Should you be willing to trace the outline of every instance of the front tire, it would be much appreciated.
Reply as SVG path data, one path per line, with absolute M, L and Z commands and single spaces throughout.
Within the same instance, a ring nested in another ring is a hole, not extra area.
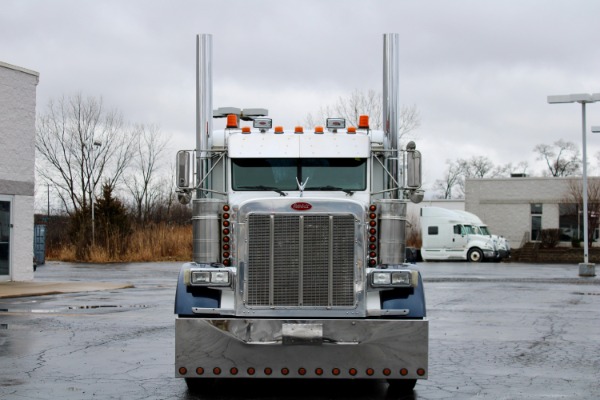
M 392 390 L 400 392 L 408 392 L 413 390 L 416 384 L 417 380 L 415 379 L 388 379 L 389 389 Z
M 211 378 L 184 378 L 188 388 L 189 393 L 199 394 L 202 393 L 210 393 L 214 390 L 214 386 L 217 379 Z
M 479 249 L 475 248 L 468 251 L 467 258 L 469 262 L 473 262 L 478 263 L 483 261 L 483 252 Z

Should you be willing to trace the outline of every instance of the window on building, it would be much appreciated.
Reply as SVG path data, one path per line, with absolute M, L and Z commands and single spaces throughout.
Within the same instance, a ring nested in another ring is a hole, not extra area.
M 541 239 L 542 219 L 542 204 L 538 203 L 531 203 L 531 241 L 538 241 Z
M 580 212 L 579 205 L 574 203 L 566 203 L 564 204 L 559 204 L 559 218 L 560 240 L 563 241 L 571 241 L 576 240 L 582 237 L 582 222 L 580 216 Z

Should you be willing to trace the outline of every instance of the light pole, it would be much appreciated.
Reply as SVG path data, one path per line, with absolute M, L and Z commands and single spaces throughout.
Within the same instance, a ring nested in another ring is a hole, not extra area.
M 91 184 L 90 182 L 91 190 L 91 208 L 92 230 L 92 245 L 95 246 L 95 230 L 94 205 L 95 201 L 94 170 L 95 163 L 94 154 L 94 147 L 99 147 L 103 144 L 98 140 L 93 141 L 93 145 L 90 150 L 91 150 Z
M 593 264 L 589 264 L 588 237 L 588 205 L 587 170 L 586 131 L 586 104 L 600 101 L 600 93 L 588 94 L 587 92 L 582 94 L 558 95 L 548 96 L 547 99 L 548 103 L 552 104 L 569 103 L 580 103 L 582 106 L 582 134 L 583 156 L 583 188 L 582 192 L 583 206 L 583 212 L 584 216 L 583 220 L 584 230 L 584 262 L 579 264 L 579 276 L 589 276 L 589 271 L 594 271 Z M 592 277 L 596 274 L 592 272 Z

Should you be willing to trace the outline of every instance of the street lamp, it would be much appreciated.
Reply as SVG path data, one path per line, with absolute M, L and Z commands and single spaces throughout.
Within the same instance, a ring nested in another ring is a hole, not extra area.
M 102 144 L 102 142 L 98 140 L 94 140 L 93 145 L 90 150 L 91 150 L 91 184 L 90 182 L 91 190 L 91 208 L 92 230 L 92 245 L 95 246 L 95 228 L 94 207 L 95 199 L 94 174 L 94 170 L 95 160 L 93 155 L 94 147 L 100 147 Z
M 583 212 L 584 216 L 583 220 L 584 228 L 584 263 L 579 263 L 579 276 L 588 276 L 587 271 L 593 270 L 593 264 L 589 264 L 588 245 L 588 200 L 587 177 L 586 125 L 586 104 L 600 101 L 600 93 L 589 94 L 587 93 L 582 94 L 558 95 L 548 96 L 547 100 L 549 104 L 571 103 L 580 103 L 582 106 L 582 133 L 583 155 L 583 188 L 582 192 L 583 204 Z

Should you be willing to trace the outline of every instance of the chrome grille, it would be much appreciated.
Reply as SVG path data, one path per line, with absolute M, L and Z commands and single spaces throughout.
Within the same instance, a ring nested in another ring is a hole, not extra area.
M 353 215 L 322 215 L 250 214 L 248 221 L 248 259 L 246 305 L 257 307 L 303 307 L 351 307 L 355 305 L 354 280 L 355 219 Z

